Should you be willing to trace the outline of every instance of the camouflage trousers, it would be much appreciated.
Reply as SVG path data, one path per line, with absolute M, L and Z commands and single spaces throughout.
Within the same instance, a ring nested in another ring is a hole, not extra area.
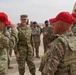
M 1 56 L 0 54 L 0 75 L 7 75 L 8 71 L 8 59 L 7 54 L 3 53 L 5 54 Z
M 30 52 L 24 47 L 19 47 L 18 50 L 20 55 L 21 56 L 17 58 L 18 67 L 19 73 L 21 75 L 23 75 L 25 71 L 25 62 L 26 62 L 29 68 L 29 70 L 32 75 L 35 74 L 36 68 L 35 70 L 35 66 L 33 62 L 33 54 L 30 50 Z
M 43 42 L 44 48 L 44 54 L 47 50 L 47 49 L 49 42 Z
M 12 49 L 11 49 L 9 50 L 8 51 L 8 68 L 10 66 L 11 58 L 12 53 Z
M 34 46 L 35 49 L 36 57 L 39 57 L 39 50 L 40 42 L 35 42 L 35 48 Z

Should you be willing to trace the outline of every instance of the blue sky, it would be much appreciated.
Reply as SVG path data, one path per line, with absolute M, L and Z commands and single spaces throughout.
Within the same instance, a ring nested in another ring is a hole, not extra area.
M 63 11 L 67 11 L 71 13 L 74 5 L 76 1 L 76 0 L 0 0 L 0 11 L 3 11 L 8 14 L 9 18 L 13 23 L 17 23 L 20 22 L 20 15 L 23 14 L 27 14 L 30 21 L 37 21 L 38 23 L 42 23 L 46 20 L 56 16 L 59 12 Z

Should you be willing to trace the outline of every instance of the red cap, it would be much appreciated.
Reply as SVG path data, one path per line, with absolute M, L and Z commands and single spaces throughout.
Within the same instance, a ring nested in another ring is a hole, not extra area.
M 59 20 L 72 24 L 74 23 L 74 19 L 70 13 L 68 12 L 60 12 L 56 17 L 49 20 L 51 22 L 55 22 Z
M 7 13 L 6 15 L 4 12 L 0 12 L 0 22 L 1 22 L 5 23 L 8 27 L 10 25 L 10 21 L 8 19 Z
M 73 12 L 71 15 L 76 18 L 76 13 Z

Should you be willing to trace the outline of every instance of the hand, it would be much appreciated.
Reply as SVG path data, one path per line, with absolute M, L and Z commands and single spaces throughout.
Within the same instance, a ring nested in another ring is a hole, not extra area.
M 18 26 L 12 23 L 10 25 L 11 28 L 16 28 Z
M 15 55 L 17 59 L 19 57 L 20 57 L 19 53 Z
M 2 38 L 2 34 L 0 34 L 0 41 Z
M 45 35 L 49 32 L 44 32 L 43 34 Z

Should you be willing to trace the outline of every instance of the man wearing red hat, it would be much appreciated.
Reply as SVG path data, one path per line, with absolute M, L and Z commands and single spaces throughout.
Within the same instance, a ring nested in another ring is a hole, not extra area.
M 13 25 L 10 25 L 10 20 L 9 22 L 8 17 L 4 12 L 0 12 L 0 75 L 7 75 L 8 63 L 8 56 L 7 52 L 9 51 L 7 51 L 10 47 L 14 48 L 15 46 L 15 42 L 17 39 L 17 34 L 14 30 L 14 28 L 12 29 L 11 34 L 11 36 L 10 34 L 11 38 L 9 38 L 5 35 L 6 31 L 5 31 L 9 25 L 10 27 Z
M 70 14 L 74 17 L 74 22 L 72 28 L 73 33 L 76 35 L 76 13 L 75 13 Z
M 54 34 L 58 34 L 60 36 L 56 39 L 51 43 L 50 43 L 47 51 L 44 55 L 42 59 L 41 64 L 39 70 L 40 72 L 41 70 L 41 74 L 44 75 L 76 75 L 76 38 L 72 32 L 71 29 L 71 25 L 73 24 L 74 20 L 74 19 L 70 13 L 68 12 L 61 12 L 54 18 L 49 20 L 52 22 L 53 22 L 53 29 L 54 27 L 53 32 Z M 43 65 L 45 66 L 42 66 Z

